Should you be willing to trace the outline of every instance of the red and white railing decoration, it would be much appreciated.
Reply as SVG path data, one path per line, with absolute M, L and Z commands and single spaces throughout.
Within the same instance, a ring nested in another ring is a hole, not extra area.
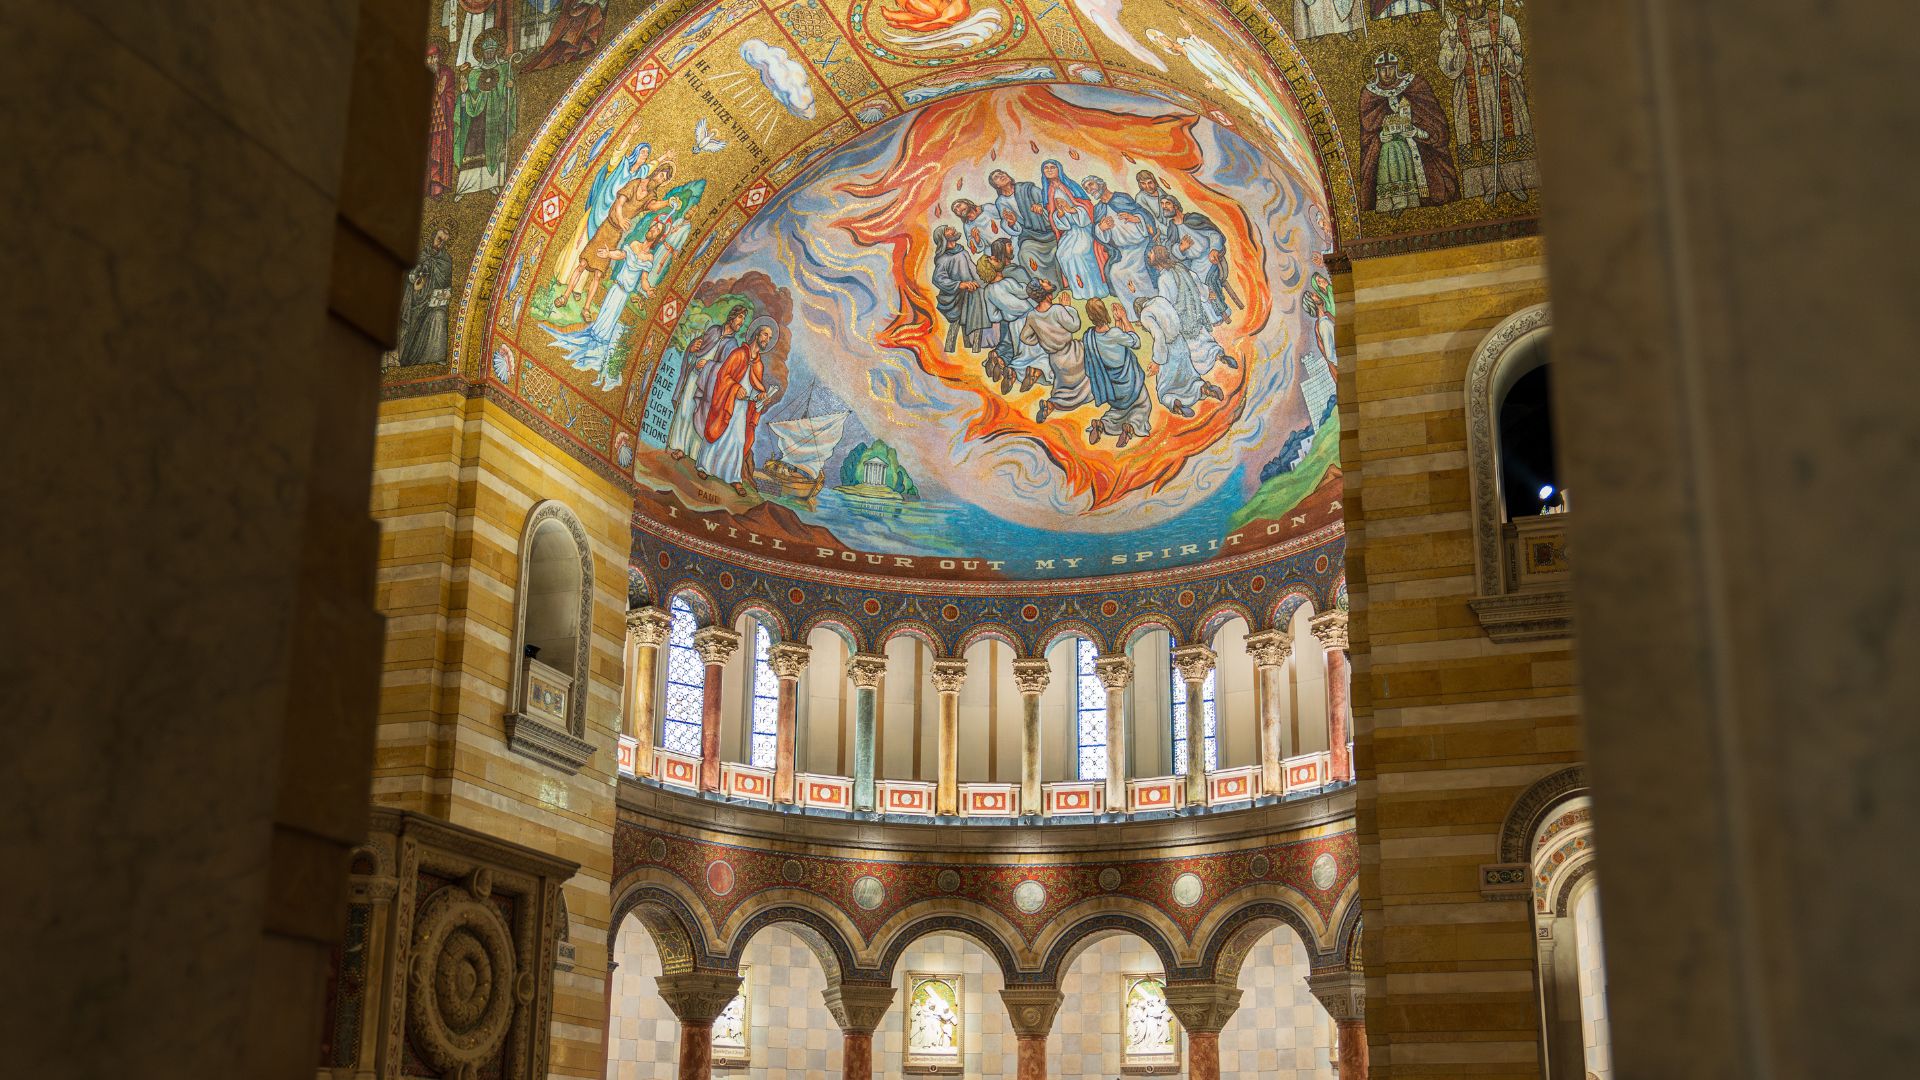
M 1092 815 L 1101 813 L 1104 800 L 1104 781 L 1062 781 L 1043 785 L 1043 813 L 1049 816 L 1069 816 Z
M 622 775 L 631 776 L 635 775 L 637 757 L 638 741 L 630 736 L 622 735 L 618 737 L 617 752 L 617 770 Z
M 959 806 L 961 814 L 968 817 L 1015 817 L 1018 812 L 1018 785 L 1009 783 L 964 783 L 959 785 Z
M 879 812 L 886 813 L 931 816 L 935 813 L 935 784 L 927 782 L 884 780 L 878 782 L 878 792 Z
M 1331 754 L 1324 751 L 1290 758 L 1283 760 L 1283 772 L 1286 794 L 1315 789 L 1325 786 L 1331 779 Z
M 699 790 L 700 759 L 662 749 L 656 749 L 654 760 L 655 779 L 661 783 Z
M 1211 771 L 1206 776 L 1206 800 L 1209 807 L 1224 805 L 1239 802 L 1250 802 L 1258 792 L 1259 770 L 1258 765 Z
M 796 776 L 796 792 L 799 803 L 802 807 L 850 811 L 853 806 L 853 781 L 847 778 L 801 773 Z
M 1129 809 L 1129 813 L 1178 810 L 1183 804 L 1183 781 L 1178 777 L 1162 777 L 1158 778 L 1130 780 L 1128 784 Z
M 721 791 L 726 797 L 765 803 L 771 803 L 773 790 L 773 770 L 728 762 L 723 762 L 721 768 Z

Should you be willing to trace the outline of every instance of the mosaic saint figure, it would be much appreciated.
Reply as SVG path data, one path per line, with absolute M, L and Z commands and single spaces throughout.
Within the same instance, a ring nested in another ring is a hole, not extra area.
M 1194 415 L 1194 407 L 1205 398 L 1224 399 L 1223 391 L 1203 377 L 1214 366 L 1216 353 L 1209 349 L 1198 363 L 1182 330 L 1179 317 L 1170 300 L 1163 296 L 1153 295 L 1135 300 L 1135 312 L 1142 326 L 1152 335 L 1155 370 L 1154 392 L 1164 409 L 1187 419 Z
M 1073 307 L 1054 301 L 1056 288 L 1050 281 L 1037 277 L 1029 287 L 1029 297 L 1036 307 L 1026 317 L 1020 340 L 1044 353 L 1052 379 L 1051 393 L 1038 406 L 1036 420 L 1042 423 L 1053 413 L 1073 410 L 1091 402 L 1093 398 L 1081 341 L 1077 334 L 1081 327 L 1081 317 Z
M 740 345 L 740 332 L 750 311 L 745 304 L 735 304 L 729 310 L 724 322 L 709 327 L 687 347 L 674 396 L 675 407 L 666 442 L 669 455 L 678 460 L 697 453 L 706 446 L 703 431 L 706 401 L 701 392 L 703 376 L 718 369 L 720 363 Z
M 499 30 L 492 27 L 480 35 L 472 45 L 472 63 L 461 69 L 462 81 L 455 114 L 455 145 L 462 167 L 455 195 L 498 189 L 504 182 L 507 164 L 508 145 L 515 131 L 518 104 L 511 55 Z
M 393 366 L 404 368 L 444 363 L 448 353 L 448 321 L 453 258 L 448 250 L 450 234 L 444 226 L 434 231 L 427 249 L 406 277 L 406 290 L 402 305 L 400 335 Z
M 1360 175 L 1360 199 L 1362 208 L 1391 213 L 1418 206 L 1439 205 L 1459 198 L 1459 180 L 1448 145 L 1449 124 L 1428 81 L 1420 75 L 1401 69 L 1399 54 L 1387 49 L 1375 57 L 1373 79 L 1363 88 L 1361 106 L 1362 153 Z
M 1090 299 L 1110 295 L 1105 278 L 1106 251 L 1096 243 L 1093 228 L 1094 204 L 1081 185 L 1066 176 L 1059 160 L 1047 160 L 1042 167 L 1042 190 L 1050 222 L 1058 238 L 1055 255 L 1063 283 L 1075 299 Z
M 579 264 L 567 286 L 566 297 L 581 295 L 581 310 L 584 315 L 594 310 L 601 283 L 611 266 L 613 253 L 619 249 L 630 228 L 641 214 L 669 208 L 667 200 L 655 197 L 654 192 L 668 183 L 674 175 L 673 165 L 663 162 L 648 173 L 629 180 L 614 197 L 606 215 L 587 242 L 581 254 Z
M 1426 13 L 1435 10 L 1435 0 L 1370 0 L 1372 18 L 1377 19 L 1391 18 Z
M 597 317 L 585 328 L 567 332 L 545 327 L 555 346 L 561 348 L 574 369 L 595 372 L 594 388 L 611 390 L 618 387 L 619 372 L 611 367 L 611 361 L 622 331 L 621 317 L 629 299 L 642 288 L 642 279 L 665 254 L 665 220 L 657 218 L 645 235 L 633 239 L 609 257 L 619 264 Z
M 1367 7 L 1359 0 L 1295 0 L 1295 37 L 1304 40 L 1333 33 L 1350 32 L 1360 29 L 1365 19 Z
M 1094 204 L 1094 233 L 1108 253 L 1106 268 L 1109 285 L 1124 306 L 1153 291 L 1152 275 L 1147 263 L 1147 252 L 1157 236 L 1157 217 L 1128 194 L 1113 192 L 1102 178 L 1089 175 L 1082 184 Z
M 988 179 L 996 194 L 994 209 L 999 225 L 1013 237 L 1017 254 L 1022 264 L 1033 274 L 1061 284 L 1055 253 L 1057 237 L 1054 227 L 1048 219 L 1045 201 L 1040 185 L 1030 182 L 1017 182 L 1004 170 L 997 169 L 990 173 Z
M 1463 0 L 1463 10 L 1447 12 L 1438 55 L 1439 70 L 1453 82 L 1453 120 L 1464 198 L 1483 197 L 1490 202 L 1505 190 L 1522 199 L 1538 184 L 1532 127 L 1523 74 L 1525 48 L 1515 19 L 1486 0 Z
M 1228 298 L 1238 301 L 1226 279 L 1226 236 L 1211 219 L 1199 212 L 1186 212 L 1178 197 L 1168 194 L 1162 196 L 1160 217 L 1165 226 L 1162 240 L 1179 260 L 1184 263 L 1204 289 L 1214 324 L 1224 323 L 1229 315 Z
M 731 486 L 738 495 L 746 495 L 745 477 L 750 467 L 753 441 L 760 414 L 777 388 L 766 382 L 764 356 L 777 337 L 778 329 L 773 319 L 762 316 L 749 327 L 743 344 L 733 349 L 714 374 L 702 433 L 708 444 L 698 453 L 696 470 L 703 479 L 711 477 Z
M 458 178 L 458 161 L 455 138 L 455 120 L 458 107 L 458 78 L 454 69 L 443 61 L 443 46 L 437 42 L 429 44 L 427 52 L 427 66 L 433 73 L 433 90 L 430 116 L 427 169 L 425 181 L 425 195 L 430 198 L 454 192 Z
M 969 250 L 977 255 L 985 255 L 994 239 L 1001 235 L 996 219 L 986 214 L 980 205 L 971 199 L 955 199 L 950 207 L 958 219 Z
M 1144 371 L 1135 352 L 1142 340 L 1128 324 L 1124 308 L 1117 304 L 1110 308 L 1103 299 L 1091 299 L 1085 304 L 1089 328 L 1082 336 L 1082 347 L 1094 402 L 1105 407 L 1105 412 L 1087 427 L 1088 442 L 1097 445 L 1103 435 L 1117 436 L 1116 449 L 1124 449 L 1132 438 L 1149 435 L 1151 406 Z
M 583 218 L 559 259 L 555 263 L 555 280 L 574 283 L 579 277 L 579 261 L 587 246 L 612 211 L 618 198 L 627 191 L 630 182 L 648 177 L 654 166 L 650 143 L 638 142 L 617 153 L 603 165 L 590 184 Z M 666 164 L 669 156 L 663 155 L 659 163 Z
M 598 47 L 600 34 L 605 16 L 605 0 L 559 0 L 560 8 L 555 15 L 546 43 L 526 62 L 525 71 L 537 71 L 588 57 Z
M 1166 297 L 1178 321 L 1179 333 L 1191 354 L 1196 372 L 1204 372 L 1217 362 L 1231 369 L 1239 366 L 1214 336 L 1215 316 L 1203 286 L 1185 262 L 1175 256 L 1166 244 L 1156 244 L 1149 255 L 1149 262 L 1156 272 L 1156 279 L 1161 292 Z
M 993 322 L 974 259 L 967 251 L 961 232 L 952 225 L 941 225 L 935 231 L 935 250 L 931 281 L 937 293 L 936 307 L 946 319 L 948 327 L 944 347 L 950 354 L 962 340 L 969 349 L 983 349 Z
M 1020 337 L 1025 317 L 1035 306 L 1028 296 L 1028 287 L 1034 278 L 1016 260 L 1011 240 L 1003 237 L 994 240 L 975 266 L 982 285 L 992 323 L 989 339 L 993 350 L 985 365 L 987 377 L 1000 382 L 1002 394 L 1011 393 L 1016 376 L 1021 379 L 1021 389 L 1030 389 L 1041 373 L 1037 366 L 1029 363 L 1016 369 L 1022 355 Z

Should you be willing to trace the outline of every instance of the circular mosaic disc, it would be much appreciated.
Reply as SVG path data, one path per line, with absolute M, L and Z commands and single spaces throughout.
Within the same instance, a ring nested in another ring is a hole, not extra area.
M 1022 913 L 1035 914 L 1043 908 L 1047 899 L 1047 890 L 1039 881 L 1028 879 L 1017 885 L 1013 891 L 1013 903 Z
M 1316 888 L 1322 891 L 1330 890 L 1338 879 L 1338 865 L 1333 855 L 1323 852 L 1314 859 L 1311 865 L 1311 878 Z
M 1264 854 L 1256 854 L 1249 861 L 1248 868 L 1251 875 L 1257 877 L 1264 877 L 1270 872 L 1271 864 L 1269 857 Z
M 1120 886 L 1122 879 L 1121 873 L 1117 868 L 1109 867 L 1102 870 L 1098 878 L 1098 884 L 1103 891 L 1112 892 Z
M 728 862 L 716 860 L 707 865 L 706 878 L 710 889 L 716 896 L 726 896 L 733 890 L 736 880 L 735 871 Z
M 788 859 L 783 862 L 781 873 L 783 880 L 792 883 L 800 883 L 804 877 L 804 868 L 798 860 Z
M 1180 874 L 1174 881 L 1172 888 L 1172 898 L 1179 906 L 1192 907 L 1199 903 L 1204 892 L 1204 886 L 1198 875 L 1190 872 Z
M 668 846 L 664 838 L 656 837 L 649 842 L 647 851 L 649 859 L 656 861 L 661 861 L 667 856 Z
M 946 869 L 939 872 L 936 878 L 936 887 L 943 892 L 954 892 L 960 887 L 961 879 L 957 871 L 950 869 Z
M 862 876 L 853 883 L 852 895 L 856 904 L 864 910 L 875 910 L 885 902 L 886 896 L 885 886 L 878 878 L 871 876 Z

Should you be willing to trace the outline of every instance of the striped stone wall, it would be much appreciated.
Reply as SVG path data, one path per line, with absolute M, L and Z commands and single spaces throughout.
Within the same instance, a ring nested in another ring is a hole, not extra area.
M 599 1076 L 604 1068 L 605 969 L 614 812 L 614 748 L 621 683 L 630 497 L 485 400 L 449 394 L 387 402 L 380 409 L 372 513 L 382 530 L 377 603 L 388 620 L 374 790 L 376 803 L 424 812 L 578 862 L 582 868 L 564 890 L 578 962 L 572 971 L 556 971 L 551 1072 L 559 1076 Z M 521 536 L 531 508 L 549 498 L 565 503 L 585 527 L 592 551 L 595 590 L 587 699 L 587 737 L 596 747 L 595 759 L 573 776 L 507 750 L 506 726 Z
M 1572 650 L 1563 641 L 1497 645 L 1485 635 L 1468 605 L 1476 593 L 1463 386 L 1471 356 L 1486 334 L 1506 315 L 1547 299 L 1541 241 L 1526 239 L 1357 262 L 1342 280 L 1341 394 L 1354 664 L 1361 876 L 1372 1074 L 1376 1079 L 1540 1076 L 1531 930 L 1523 901 L 1484 902 L 1478 888 L 1478 867 L 1497 860 L 1498 831 L 1514 799 L 1535 780 L 1581 758 Z

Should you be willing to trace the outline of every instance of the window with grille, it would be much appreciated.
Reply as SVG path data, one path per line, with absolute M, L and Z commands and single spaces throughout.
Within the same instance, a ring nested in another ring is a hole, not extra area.
M 1078 777 L 1082 780 L 1105 779 L 1107 771 L 1108 720 L 1106 706 L 1106 691 L 1096 672 L 1097 650 L 1090 640 L 1081 638 L 1076 640 L 1076 721 L 1078 744 Z
M 1175 666 L 1170 664 L 1173 758 L 1175 775 L 1185 775 L 1187 768 L 1188 740 L 1187 721 L 1187 685 Z M 1215 697 L 1216 671 L 1210 668 L 1204 680 L 1202 701 L 1205 768 L 1210 771 L 1218 768 L 1217 717 Z
M 754 631 L 755 650 L 751 702 L 751 727 L 750 764 L 758 768 L 770 769 L 775 767 L 778 728 L 778 703 L 779 681 L 770 663 L 771 635 L 764 625 L 756 623 Z
M 701 737 L 705 676 L 705 666 L 692 644 L 698 625 L 694 612 L 683 598 L 675 597 L 670 604 L 670 624 L 667 645 L 666 697 L 663 714 L 662 747 L 671 752 L 696 757 L 701 755 Z

